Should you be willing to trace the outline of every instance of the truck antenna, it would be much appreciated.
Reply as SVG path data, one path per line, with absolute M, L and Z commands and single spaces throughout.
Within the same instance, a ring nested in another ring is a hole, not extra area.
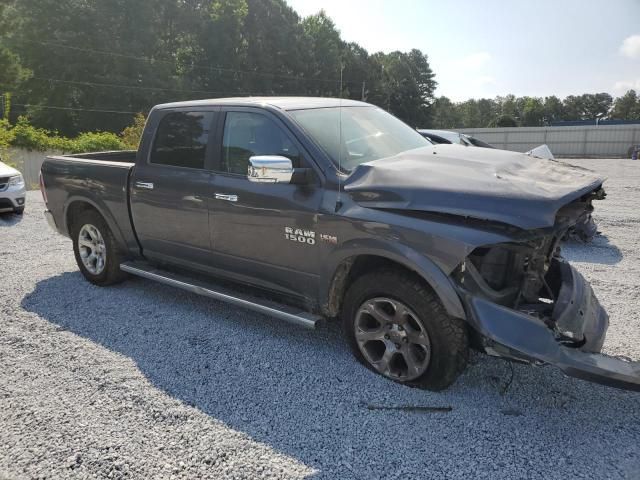
M 342 206 L 341 197 L 341 175 L 342 167 L 341 169 L 342 146 L 342 102 L 343 80 L 343 72 L 344 66 L 341 60 L 340 65 L 340 75 L 339 98 L 339 132 L 338 169 L 337 173 L 338 177 L 338 189 L 336 199 L 335 212 L 338 212 Z

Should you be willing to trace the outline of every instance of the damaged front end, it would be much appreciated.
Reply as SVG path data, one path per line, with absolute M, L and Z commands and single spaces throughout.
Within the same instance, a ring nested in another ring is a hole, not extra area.
M 551 231 L 537 232 L 520 241 L 476 248 L 451 275 L 466 305 L 469 320 L 480 336 L 481 347 L 489 354 L 532 363 L 547 363 L 556 366 L 568 375 L 619 388 L 640 391 L 640 362 L 629 362 L 600 354 L 609 322 L 607 314 L 596 298 L 591 287 L 581 274 L 565 261 L 560 254 L 560 240 L 584 211 L 578 200 L 558 211 L 555 227 Z

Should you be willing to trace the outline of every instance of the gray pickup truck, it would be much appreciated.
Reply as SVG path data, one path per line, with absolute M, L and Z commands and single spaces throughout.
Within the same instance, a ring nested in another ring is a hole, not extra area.
M 72 239 L 78 267 L 87 280 L 98 285 L 112 284 L 134 274 L 313 328 L 320 319 L 339 319 L 352 352 L 366 367 L 399 383 L 436 390 L 448 387 L 465 368 L 470 347 L 506 359 L 557 366 L 568 375 L 621 388 L 640 390 L 640 364 L 600 354 L 609 320 L 585 279 L 560 256 L 560 238 L 591 209 L 591 201 L 603 194 L 603 179 L 589 170 L 513 152 L 432 144 L 416 131 L 384 111 L 366 103 L 335 99 L 286 97 L 222 99 L 158 105 L 150 113 L 138 152 L 114 152 L 50 157 L 42 164 L 41 181 L 50 226 Z

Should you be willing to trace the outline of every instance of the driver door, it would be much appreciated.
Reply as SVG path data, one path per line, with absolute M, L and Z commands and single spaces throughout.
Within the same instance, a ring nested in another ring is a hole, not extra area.
M 316 239 L 317 215 L 322 196 L 322 189 L 318 180 L 306 185 L 275 183 L 252 183 L 247 178 L 249 158 L 255 155 L 280 155 L 291 159 L 294 167 L 307 166 L 308 161 L 300 145 L 277 117 L 261 109 L 232 107 L 222 110 L 219 136 L 221 149 L 213 181 L 213 196 L 210 209 L 211 238 L 215 263 L 222 268 L 266 287 L 294 294 L 315 292 L 319 270 Z M 291 239 L 290 231 L 301 231 L 300 241 Z

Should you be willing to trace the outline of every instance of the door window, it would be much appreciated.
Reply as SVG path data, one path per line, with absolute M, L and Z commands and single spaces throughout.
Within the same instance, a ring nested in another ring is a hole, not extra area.
M 209 135 L 209 130 L 213 116 L 212 112 L 171 112 L 164 117 L 159 124 L 149 163 L 199 169 L 204 169 L 206 148 Z
M 221 171 L 228 173 L 246 175 L 248 170 L 249 158 L 256 155 L 279 155 L 289 158 L 292 162 L 294 167 L 298 167 L 300 163 L 300 153 L 287 134 L 272 120 L 264 115 L 247 112 L 227 112 L 223 137 L 223 149 L 221 161 Z

